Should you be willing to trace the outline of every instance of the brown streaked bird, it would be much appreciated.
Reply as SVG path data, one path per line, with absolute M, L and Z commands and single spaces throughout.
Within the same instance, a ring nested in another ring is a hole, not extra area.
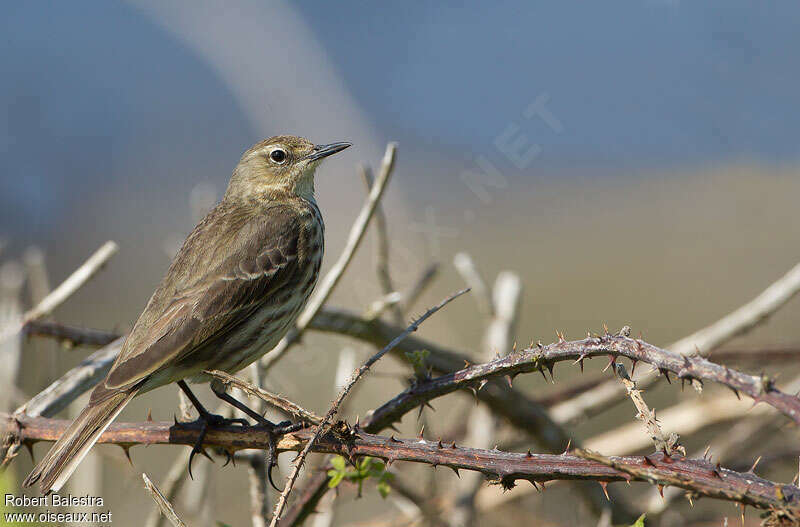
M 86 407 L 24 481 L 25 488 L 39 481 L 42 493 L 58 492 L 103 432 L 133 397 L 176 381 L 196 407 L 205 426 L 230 422 L 207 412 L 189 390 L 184 378 L 196 383 L 210 380 L 203 370 L 217 369 L 232 373 L 248 365 L 275 346 L 292 325 L 316 284 L 323 255 L 324 224 L 314 196 L 314 173 L 322 159 L 350 147 L 349 143 L 315 145 L 305 139 L 292 136 L 277 136 L 258 143 L 244 153 L 234 171 L 224 197 L 192 231 L 177 254 L 168 271 L 135 324 L 105 380 L 94 389 Z M 225 393 L 224 388 L 212 381 L 213 393 L 265 424 L 263 418 Z M 202 435 L 191 455 L 202 449 Z

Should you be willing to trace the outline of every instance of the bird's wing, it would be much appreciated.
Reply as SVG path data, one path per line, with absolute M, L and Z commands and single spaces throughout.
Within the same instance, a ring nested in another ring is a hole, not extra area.
M 167 274 L 140 316 L 103 385 L 106 390 L 116 391 L 141 381 L 162 367 L 191 352 L 203 344 L 224 336 L 244 321 L 278 289 L 289 281 L 297 270 L 298 250 L 302 229 L 296 213 L 289 206 L 275 206 L 268 213 L 255 215 L 215 209 L 192 232 L 177 255 Z

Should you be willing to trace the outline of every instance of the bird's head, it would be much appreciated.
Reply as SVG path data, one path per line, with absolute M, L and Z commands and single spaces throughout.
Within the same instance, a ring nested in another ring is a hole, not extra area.
M 262 195 L 279 195 L 286 192 L 309 199 L 313 198 L 314 190 L 314 174 L 317 167 L 324 158 L 348 148 L 352 144 L 344 142 L 316 145 L 304 138 L 284 135 L 270 138 L 256 144 L 244 153 L 233 173 L 226 197 L 248 197 Z

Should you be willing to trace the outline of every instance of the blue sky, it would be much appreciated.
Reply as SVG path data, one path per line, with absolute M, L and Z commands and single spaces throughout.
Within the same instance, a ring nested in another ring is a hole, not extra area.
M 447 163 L 454 152 L 464 152 L 452 170 L 459 171 L 476 154 L 491 148 L 498 135 L 516 125 L 541 148 L 548 163 L 563 166 L 598 166 L 597 177 L 629 164 L 654 168 L 722 162 L 796 163 L 800 130 L 800 70 L 797 66 L 799 5 L 712 1 L 700 4 L 672 1 L 597 3 L 528 2 L 404 3 L 391 7 L 373 2 L 270 4 L 249 1 L 206 5 L 207 9 L 249 10 L 265 17 L 264 34 L 215 34 L 220 49 L 227 39 L 245 39 L 250 48 L 238 68 L 258 72 L 248 89 L 264 89 L 268 124 L 256 127 L 239 92 L 219 60 L 240 60 L 234 55 L 213 60 L 173 30 L 189 10 L 153 14 L 144 7 L 150 0 L 122 3 L 82 0 L 74 2 L 30 2 L 9 4 L 0 22 L 0 67 L 4 73 L 0 89 L 0 225 L 6 231 L 49 232 L 57 218 L 100 189 L 113 189 L 156 209 L 166 190 L 208 178 L 222 187 L 238 154 L 265 130 L 284 131 L 282 123 L 308 123 L 308 130 L 334 130 L 355 115 L 363 117 L 363 135 L 403 141 L 405 152 Z M 556 134 L 540 119 L 524 119 L 524 109 L 542 94 L 548 97 L 548 108 L 564 127 Z M 314 104 L 323 109 L 332 93 L 330 107 L 349 105 L 351 112 L 338 118 L 334 107 L 324 124 L 301 112 Z M 208 13 L 197 24 L 214 24 L 221 13 Z M 316 75 L 321 66 L 334 73 Z M 513 179 L 525 170 L 508 172 Z

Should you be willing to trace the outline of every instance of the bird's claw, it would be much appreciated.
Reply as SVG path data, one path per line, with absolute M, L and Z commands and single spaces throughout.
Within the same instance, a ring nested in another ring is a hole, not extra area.
M 303 427 L 302 423 L 292 423 L 289 421 L 284 421 L 277 424 L 270 423 L 267 427 L 267 434 L 268 438 L 265 463 L 266 467 L 267 477 L 270 484 L 275 490 L 282 493 L 283 489 L 278 488 L 273 479 L 272 474 L 273 468 L 277 466 L 277 439 L 287 433 L 296 431 Z
M 199 422 L 201 426 L 201 432 L 191 451 L 188 464 L 188 470 L 190 478 L 193 479 L 192 468 L 192 462 L 195 456 L 199 454 L 214 462 L 213 458 L 209 455 L 203 447 L 203 443 L 210 427 L 216 428 L 234 425 L 239 425 L 243 427 L 247 427 L 251 425 L 246 419 L 240 418 L 226 418 L 217 414 L 207 413 L 201 413 L 197 420 L 189 423 L 176 421 L 176 426 L 180 427 L 183 426 L 189 427 Z M 226 452 L 228 457 L 224 466 L 232 461 L 232 457 L 229 452 Z

